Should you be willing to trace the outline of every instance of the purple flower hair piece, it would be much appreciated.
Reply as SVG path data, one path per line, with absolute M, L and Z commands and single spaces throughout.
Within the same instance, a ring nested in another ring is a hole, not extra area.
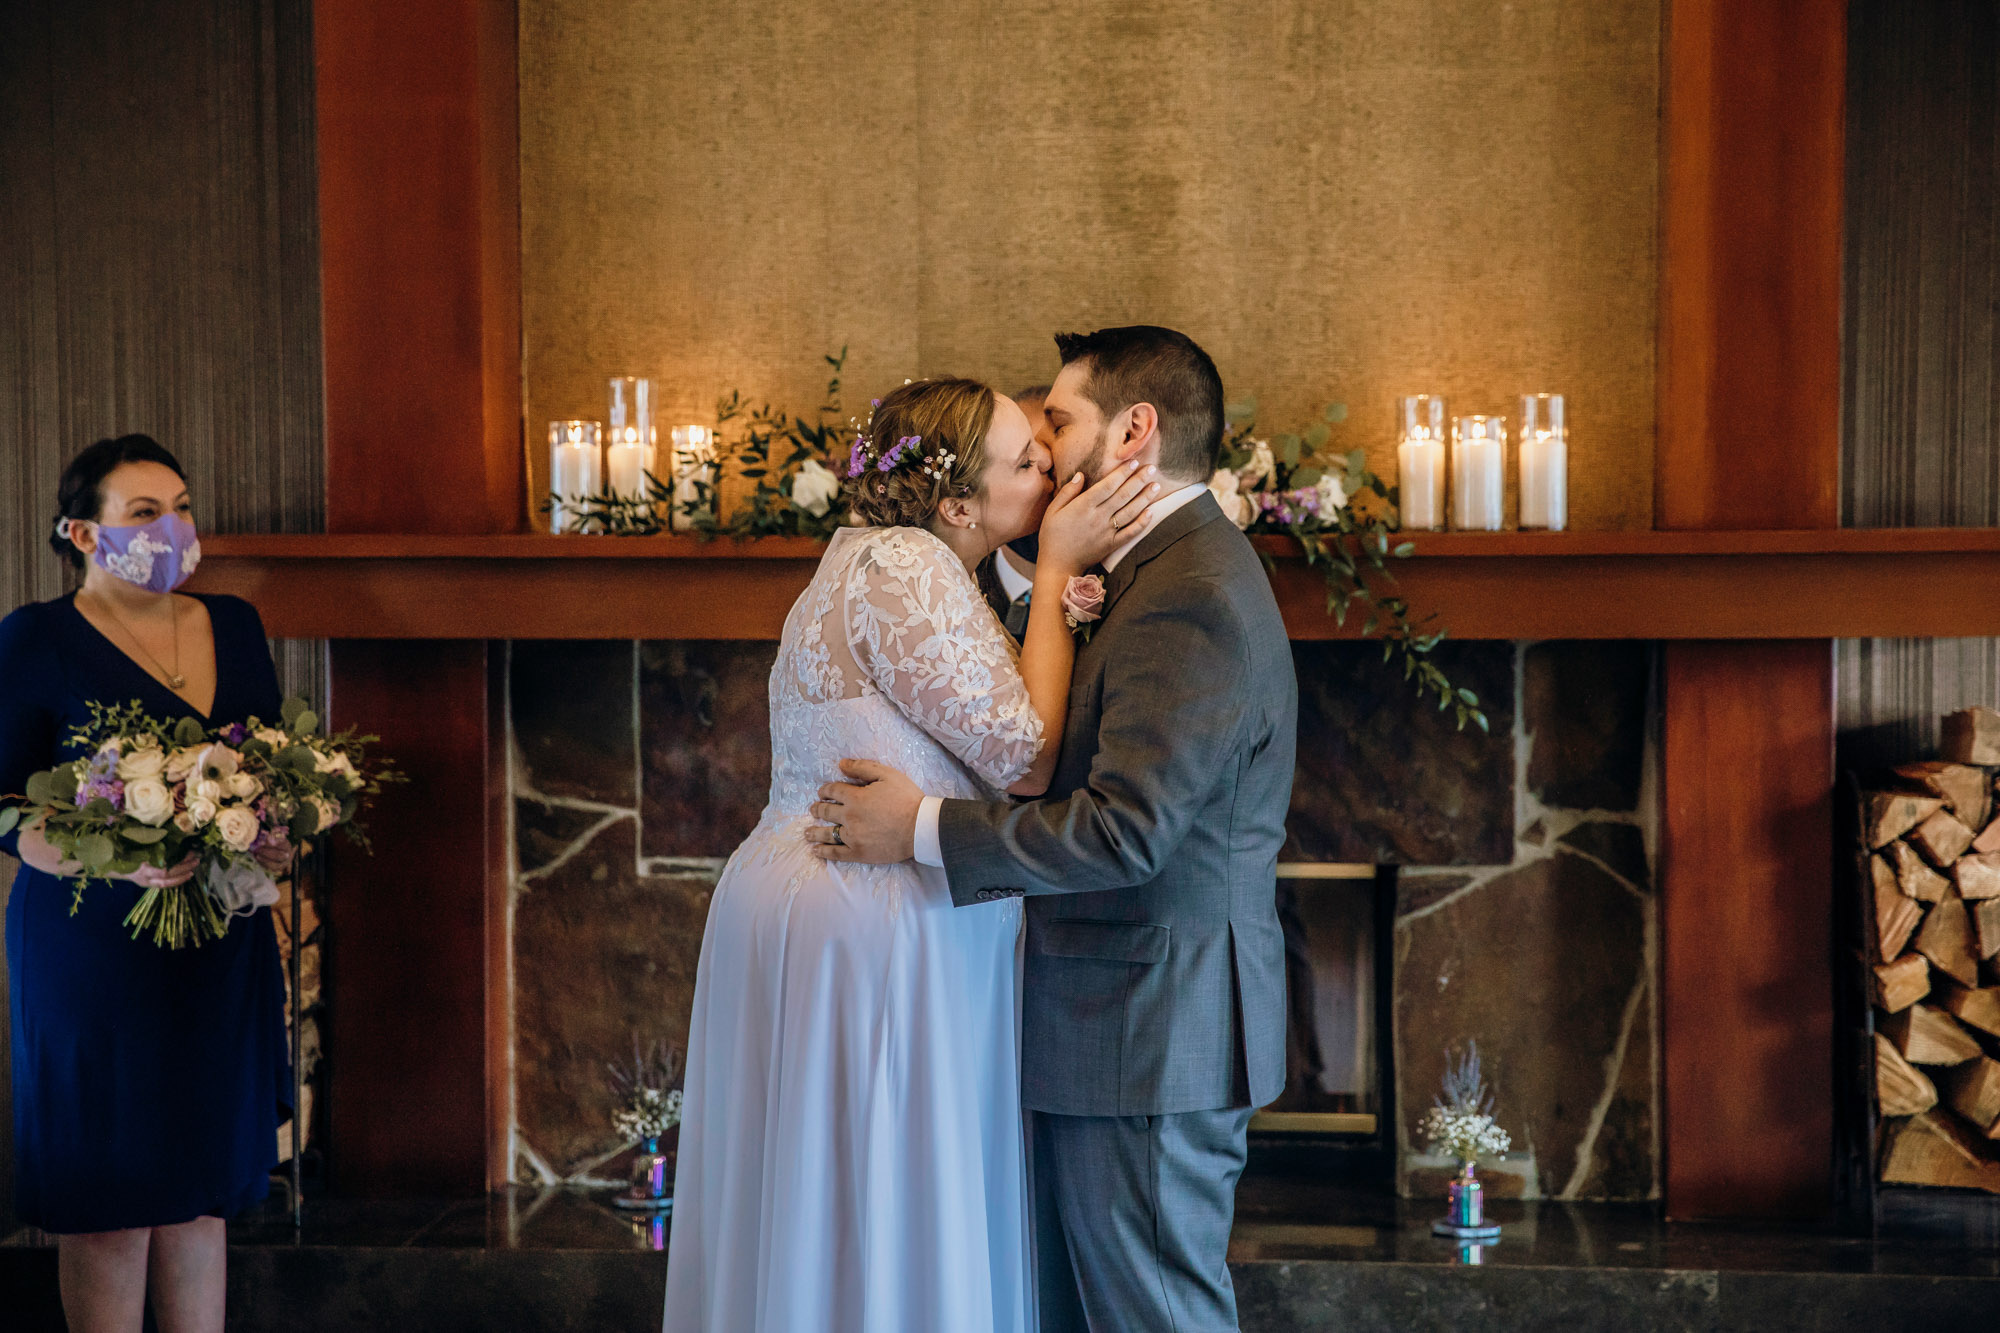
M 910 448 L 921 444 L 922 438 L 919 434 L 900 438 L 895 446 L 885 453 L 877 465 L 878 470 L 886 473 L 893 470 L 902 460 L 904 455 Z
M 851 450 L 846 475 L 850 479 L 857 477 L 865 470 L 865 438 L 858 433 Z

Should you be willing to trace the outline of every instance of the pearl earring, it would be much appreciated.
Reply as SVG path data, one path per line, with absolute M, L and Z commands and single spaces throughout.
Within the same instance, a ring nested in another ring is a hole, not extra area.
M 978 523 L 975 520 L 969 523 L 969 528 L 975 529 L 978 527 Z

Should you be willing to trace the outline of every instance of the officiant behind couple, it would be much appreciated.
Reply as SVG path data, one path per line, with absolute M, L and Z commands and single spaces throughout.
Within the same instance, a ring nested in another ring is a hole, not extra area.
M 1017 403 L 969 380 L 920 380 L 882 398 L 852 448 L 846 496 L 862 526 L 841 529 L 787 620 L 771 683 L 773 785 L 761 823 L 726 865 L 712 900 L 693 1006 L 666 1304 L 666 1333 L 1000 1333 L 1237 1328 L 1226 1251 L 1251 1110 L 1279 1093 L 1284 1075 L 1284 960 L 1274 881 L 1293 773 L 1297 691 L 1285 629 L 1257 555 L 1204 489 L 1223 434 L 1222 384 L 1210 358 L 1182 333 L 1142 325 L 1056 338 L 1062 361 L 1039 439 Z M 1021 643 L 1008 636 L 972 572 L 1002 545 L 1038 531 L 1039 545 Z

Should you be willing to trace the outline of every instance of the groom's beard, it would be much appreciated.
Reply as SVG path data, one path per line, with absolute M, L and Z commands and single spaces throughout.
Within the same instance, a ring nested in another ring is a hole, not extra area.
M 1084 474 L 1086 485 L 1093 485 L 1103 479 L 1111 463 L 1108 440 L 1109 432 L 1108 422 L 1100 431 L 1099 437 L 1079 470 Z

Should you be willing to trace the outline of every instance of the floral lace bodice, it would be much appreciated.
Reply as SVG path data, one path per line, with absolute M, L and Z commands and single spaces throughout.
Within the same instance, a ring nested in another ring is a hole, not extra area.
M 931 796 L 989 798 L 1024 776 L 1040 749 L 1044 732 L 1018 670 L 1015 645 L 997 621 L 961 560 L 940 539 L 918 528 L 842 528 L 835 536 L 814 578 L 790 612 L 769 687 L 774 772 L 765 823 L 806 817 L 821 784 L 838 778 L 842 758 L 871 758 L 901 770 Z

